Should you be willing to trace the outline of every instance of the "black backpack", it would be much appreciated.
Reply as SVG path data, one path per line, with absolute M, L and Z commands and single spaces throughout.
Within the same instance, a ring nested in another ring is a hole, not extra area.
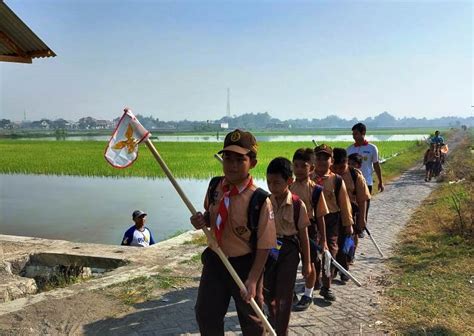
M 323 190 L 323 187 L 317 184 L 313 191 L 312 196 L 312 203 L 313 209 L 317 209 L 317 205 L 319 201 L 320 196 Z M 339 206 L 339 202 L 338 198 L 342 184 L 342 178 L 341 176 L 336 174 L 335 188 L 334 193 L 335 191 L 336 201 Z
M 349 167 L 349 169 L 354 186 L 353 195 L 356 195 L 356 189 L 357 173 L 356 168 L 352 167 Z

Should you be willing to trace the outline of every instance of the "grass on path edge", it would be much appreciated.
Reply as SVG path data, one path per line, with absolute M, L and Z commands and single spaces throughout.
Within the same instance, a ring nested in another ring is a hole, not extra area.
M 471 149 L 472 140 L 466 133 L 464 141 L 451 155 L 447 167 L 446 181 L 431 195 L 415 213 L 406 228 L 401 232 L 394 255 L 388 263 L 392 274 L 389 280 L 391 284 L 385 294 L 387 299 L 384 305 L 384 311 L 391 322 L 393 330 L 400 334 L 415 335 L 445 335 L 474 334 L 472 319 L 474 315 L 474 287 L 474 266 L 472 262 L 474 254 L 473 219 L 473 163 Z M 451 184 L 447 181 L 461 181 Z M 460 211 L 455 210 L 460 206 Z

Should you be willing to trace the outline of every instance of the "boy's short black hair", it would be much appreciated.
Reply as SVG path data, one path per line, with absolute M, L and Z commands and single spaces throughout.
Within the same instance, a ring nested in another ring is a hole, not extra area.
M 291 177 L 293 177 L 293 173 L 292 164 L 287 158 L 281 157 L 277 157 L 270 162 L 267 168 L 267 174 L 278 174 L 280 175 L 286 180 Z
M 366 125 L 362 123 L 358 123 L 356 124 L 352 127 L 352 131 L 356 130 L 360 132 L 361 133 L 366 133 Z
M 344 163 L 344 162 L 347 158 L 347 151 L 343 148 L 334 148 L 333 150 L 333 154 L 334 164 L 339 164 Z
M 296 150 L 293 156 L 293 162 L 296 160 L 300 160 L 311 164 L 314 163 L 315 156 L 314 151 L 312 148 L 300 148 Z
M 255 160 L 257 158 L 257 154 L 253 152 L 248 152 L 250 153 L 246 154 L 251 160 Z
M 354 154 L 350 154 L 348 157 L 349 160 L 353 161 L 359 165 L 363 164 L 362 163 L 362 155 L 361 155 L 357 153 L 352 153 Z

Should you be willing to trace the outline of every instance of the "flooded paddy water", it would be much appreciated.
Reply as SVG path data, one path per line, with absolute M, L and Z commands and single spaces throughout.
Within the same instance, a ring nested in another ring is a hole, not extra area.
M 165 179 L 79 177 L 42 175 L 0 174 L 0 233 L 4 234 L 28 236 L 84 242 L 111 244 L 120 244 L 124 232 L 132 225 L 131 214 L 136 208 L 149 213 L 146 224 L 153 233 L 156 240 L 163 240 L 178 232 L 192 229 L 189 219 L 190 214 L 169 181 Z M 203 200 L 209 180 L 189 179 L 178 179 L 178 182 L 198 211 L 203 208 Z M 266 189 L 265 181 L 257 180 L 258 185 Z

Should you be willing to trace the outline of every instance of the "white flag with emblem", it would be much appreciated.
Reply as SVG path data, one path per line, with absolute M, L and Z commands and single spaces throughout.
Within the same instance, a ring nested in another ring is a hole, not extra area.
M 124 112 L 109 142 L 104 154 L 106 161 L 116 168 L 124 168 L 129 166 L 137 159 L 138 153 L 138 144 L 149 137 L 150 133 L 145 129 L 133 114 L 131 110 L 127 108 L 125 108 Z

